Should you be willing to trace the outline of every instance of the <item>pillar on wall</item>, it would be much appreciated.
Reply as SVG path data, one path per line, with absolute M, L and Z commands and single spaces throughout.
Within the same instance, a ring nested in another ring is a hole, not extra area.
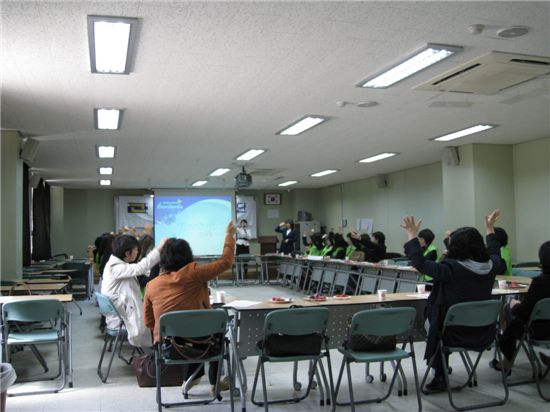
M 487 213 L 496 208 L 501 209 L 501 217 L 498 224 L 508 232 L 513 258 L 515 247 L 515 216 L 514 193 L 513 156 L 512 146 L 506 145 L 492 145 L 472 144 L 459 147 L 460 164 L 448 164 L 442 161 L 444 223 L 446 228 L 453 229 L 462 226 L 473 226 L 482 231 L 484 227 L 484 218 Z
M 23 214 L 22 194 L 23 176 L 23 163 L 19 156 L 20 152 L 21 138 L 17 131 L 2 131 L 0 141 L 1 170 L 0 225 L 1 238 L 0 251 L 0 273 L 3 280 L 18 279 L 22 277 L 22 252 Z

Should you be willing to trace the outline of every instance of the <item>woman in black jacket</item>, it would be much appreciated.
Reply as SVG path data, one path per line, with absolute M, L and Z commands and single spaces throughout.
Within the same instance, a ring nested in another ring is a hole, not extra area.
M 417 236 L 422 221 L 416 222 L 413 216 L 404 218 L 402 227 L 407 231 L 409 241 L 405 245 L 405 252 L 411 263 L 419 272 L 433 277 L 433 288 L 427 301 L 426 316 L 429 322 L 428 338 L 424 357 L 428 361 L 435 356 L 432 366 L 435 370 L 435 377 L 425 388 L 431 392 L 440 392 L 446 390 L 441 355 L 437 350 L 438 336 L 448 309 L 454 304 L 464 302 L 490 299 L 495 276 L 504 272 L 505 264 L 500 255 L 500 245 L 494 234 L 494 225 L 500 214 L 499 210 L 495 210 L 485 218 L 487 248 L 484 243 L 481 235 L 474 227 L 465 227 L 455 230 L 451 235 L 447 258 L 439 263 L 427 260 L 424 256 Z M 451 341 L 458 346 L 470 342 L 491 341 L 495 333 L 495 328 L 479 331 L 473 336 L 470 330 L 464 330 L 457 327 L 445 335 L 446 341 Z
M 512 320 L 504 332 L 500 340 L 500 349 L 505 358 L 502 359 L 503 367 L 509 371 L 516 351 L 516 340 L 521 338 L 532 311 L 535 305 L 539 300 L 550 297 L 550 240 L 540 246 L 538 254 L 542 269 L 542 273 L 538 276 L 533 278 L 527 293 L 522 302 L 514 299 L 509 304 L 507 308 L 510 312 Z M 530 333 L 534 339 L 550 339 L 550 327 L 549 322 L 543 321 L 539 321 L 533 323 Z M 500 371 L 501 366 L 495 358 L 489 365 Z M 546 365 L 550 366 L 549 358 L 541 353 L 541 358 Z

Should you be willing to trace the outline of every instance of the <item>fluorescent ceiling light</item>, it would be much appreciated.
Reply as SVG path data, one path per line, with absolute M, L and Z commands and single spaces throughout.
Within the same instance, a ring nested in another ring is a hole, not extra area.
M 288 181 L 278 184 L 278 186 L 283 187 L 289 186 L 295 184 L 299 182 L 297 181 Z
M 275 134 L 282 135 L 297 135 L 329 119 L 323 116 L 311 115 L 306 115 L 295 122 Z
M 221 176 L 230 171 L 230 169 L 226 168 L 218 168 L 209 174 L 209 176 Z
M 332 174 L 337 172 L 337 170 L 326 170 L 319 172 L 309 175 L 312 177 L 320 177 Z
M 429 140 L 441 141 L 445 142 L 463 137 L 472 134 L 484 131 L 495 127 L 498 125 L 490 124 L 481 124 L 472 126 L 465 129 L 448 134 L 431 139 Z
M 358 84 L 359 87 L 374 88 L 386 88 L 424 69 L 462 50 L 462 47 L 428 43 L 426 47 L 418 51 L 400 63 L 387 70 L 368 79 Z
M 360 163 L 370 163 L 384 159 L 397 155 L 399 153 L 393 153 L 385 152 L 387 153 L 382 153 L 377 155 L 366 158 L 358 161 Z
M 105 130 L 116 130 L 120 128 L 121 116 L 121 109 L 111 109 L 101 108 L 99 109 L 94 109 L 94 121 L 96 129 Z
M 240 155 L 235 159 L 238 160 L 242 160 L 247 161 L 252 159 L 260 155 L 266 151 L 267 150 L 261 149 L 251 149 L 246 152 Z
M 100 167 L 99 170 L 99 174 L 102 175 L 112 175 L 113 173 L 113 168 L 111 167 Z
M 200 180 L 195 182 L 191 185 L 194 187 L 199 187 L 204 185 L 209 182 L 205 181 L 207 180 Z
M 92 73 L 115 74 L 130 74 L 131 59 L 135 46 L 135 36 L 138 19 L 134 18 L 103 16 L 88 16 L 88 35 L 91 69 Z
M 111 184 L 111 180 L 105 179 L 104 181 L 103 179 L 99 181 L 100 185 L 103 186 L 110 186 Z
M 116 154 L 116 147 L 114 146 L 96 146 L 96 155 L 100 158 L 114 158 Z

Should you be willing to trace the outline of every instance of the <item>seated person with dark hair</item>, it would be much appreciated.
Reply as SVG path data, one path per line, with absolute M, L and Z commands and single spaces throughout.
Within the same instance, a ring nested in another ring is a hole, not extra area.
M 418 234 L 419 242 L 423 250 L 423 255 L 426 260 L 435 261 L 439 261 L 439 256 L 437 248 L 433 243 L 435 236 L 433 232 L 429 229 L 422 229 Z M 421 280 L 425 282 L 432 282 L 432 277 L 424 274 L 421 275 Z M 431 286 L 427 285 L 426 290 L 431 290 Z
M 378 262 L 385 259 L 386 251 L 385 236 L 382 232 L 378 231 L 372 234 L 372 241 L 368 234 L 361 234 L 361 242 L 363 245 L 365 253 L 365 261 L 370 262 Z
M 425 259 L 418 237 L 421 221 L 416 222 L 413 216 L 404 218 L 402 227 L 407 231 L 409 241 L 405 245 L 405 251 L 413 266 L 421 273 L 427 274 L 433 278 L 433 289 L 427 301 L 426 314 L 429 324 L 428 336 L 424 358 L 428 361 L 435 356 L 432 366 L 435 370 L 435 377 L 425 388 L 431 392 L 440 392 L 446 389 L 443 366 L 440 353 L 438 353 L 438 337 L 442 323 L 449 308 L 456 303 L 491 299 L 492 289 L 496 274 L 503 272 L 505 264 L 500 255 L 500 246 L 494 234 L 494 224 L 500 214 L 499 210 L 495 210 L 485 218 L 487 248 L 484 243 L 481 235 L 474 227 L 465 227 L 457 229 L 451 234 L 447 258 L 439 263 Z M 495 328 L 489 328 L 485 331 L 477 330 L 475 334 L 468 328 L 456 327 L 445 336 L 446 342 L 457 342 L 457 346 L 472 344 L 483 341 L 490 342 L 495 336 Z
M 208 290 L 208 281 L 232 267 L 234 257 L 235 241 L 233 237 L 236 232 L 236 227 L 231 221 L 227 227 L 223 250 L 220 259 L 211 263 L 200 265 L 194 261 L 191 248 L 187 240 L 172 238 L 168 239 L 160 255 L 160 275 L 148 283 L 144 298 L 144 316 L 146 326 L 154 331 L 154 342 L 159 343 L 158 324 L 161 315 L 168 312 L 180 310 L 211 309 Z M 194 386 L 199 383 L 201 377 L 204 373 L 203 364 L 190 364 L 184 376 L 184 383 L 194 373 L 197 368 L 201 368 L 192 384 Z M 218 362 L 210 362 L 209 367 L 209 381 L 211 385 L 211 393 L 214 397 L 215 384 L 217 375 Z M 229 379 L 224 378 L 220 385 L 220 390 L 229 390 Z
M 550 240 L 540 246 L 538 255 L 542 268 L 542 273 L 538 276 L 533 278 L 527 293 L 522 302 L 514 299 L 505 308 L 511 316 L 512 320 L 504 332 L 500 340 L 500 347 L 501 351 L 504 356 L 502 360 L 503 366 L 506 370 L 510 369 L 516 349 L 516 340 L 521 338 L 532 311 L 535 305 L 539 300 L 550 297 Z M 533 323 L 530 333 L 533 338 L 543 340 L 550 339 L 550 326 L 549 322 L 543 321 L 538 321 Z M 550 357 L 541 353 L 541 358 L 544 364 L 550 367 Z M 495 358 L 489 365 L 499 371 L 501 366 Z
M 348 246 L 348 245 L 344 238 L 342 234 L 338 233 L 334 233 L 334 245 L 333 249 L 331 253 L 331 258 L 334 259 L 344 259 L 346 256 L 346 250 Z
M 103 273 L 103 278 L 100 292 L 110 298 L 125 323 L 130 344 L 137 347 L 151 347 L 151 335 L 143 323 L 141 292 L 137 278 L 141 275 L 148 275 L 151 269 L 159 260 L 159 252 L 163 249 L 164 239 L 157 249 L 152 249 L 150 253 L 138 262 L 134 263 L 139 255 L 139 245 L 137 239 L 130 235 L 117 235 L 112 242 L 112 254 L 106 264 Z M 106 324 L 108 328 L 116 330 L 119 326 L 119 318 L 112 315 L 106 315 Z

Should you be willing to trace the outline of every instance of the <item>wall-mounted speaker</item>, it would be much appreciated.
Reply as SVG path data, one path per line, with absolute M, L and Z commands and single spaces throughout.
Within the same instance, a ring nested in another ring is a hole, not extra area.
M 36 173 L 32 173 L 29 178 L 29 187 L 31 187 L 35 189 L 37 188 L 39 183 L 41 179 L 41 177 L 40 175 Z
M 36 155 L 39 146 L 39 142 L 38 141 L 31 138 L 27 138 L 24 143 L 21 151 L 20 158 L 29 163 L 31 163 L 34 159 Z
M 388 176 L 386 175 L 379 175 L 375 177 L 375 180 L 377 188 L 387 188 L 388 186 Z
M 457 147 L 447 147 L 443 149 L 442 156 L 442 160 L 445 165 L 450 166 L 458 166 L 460 163 L 459 153 Z

